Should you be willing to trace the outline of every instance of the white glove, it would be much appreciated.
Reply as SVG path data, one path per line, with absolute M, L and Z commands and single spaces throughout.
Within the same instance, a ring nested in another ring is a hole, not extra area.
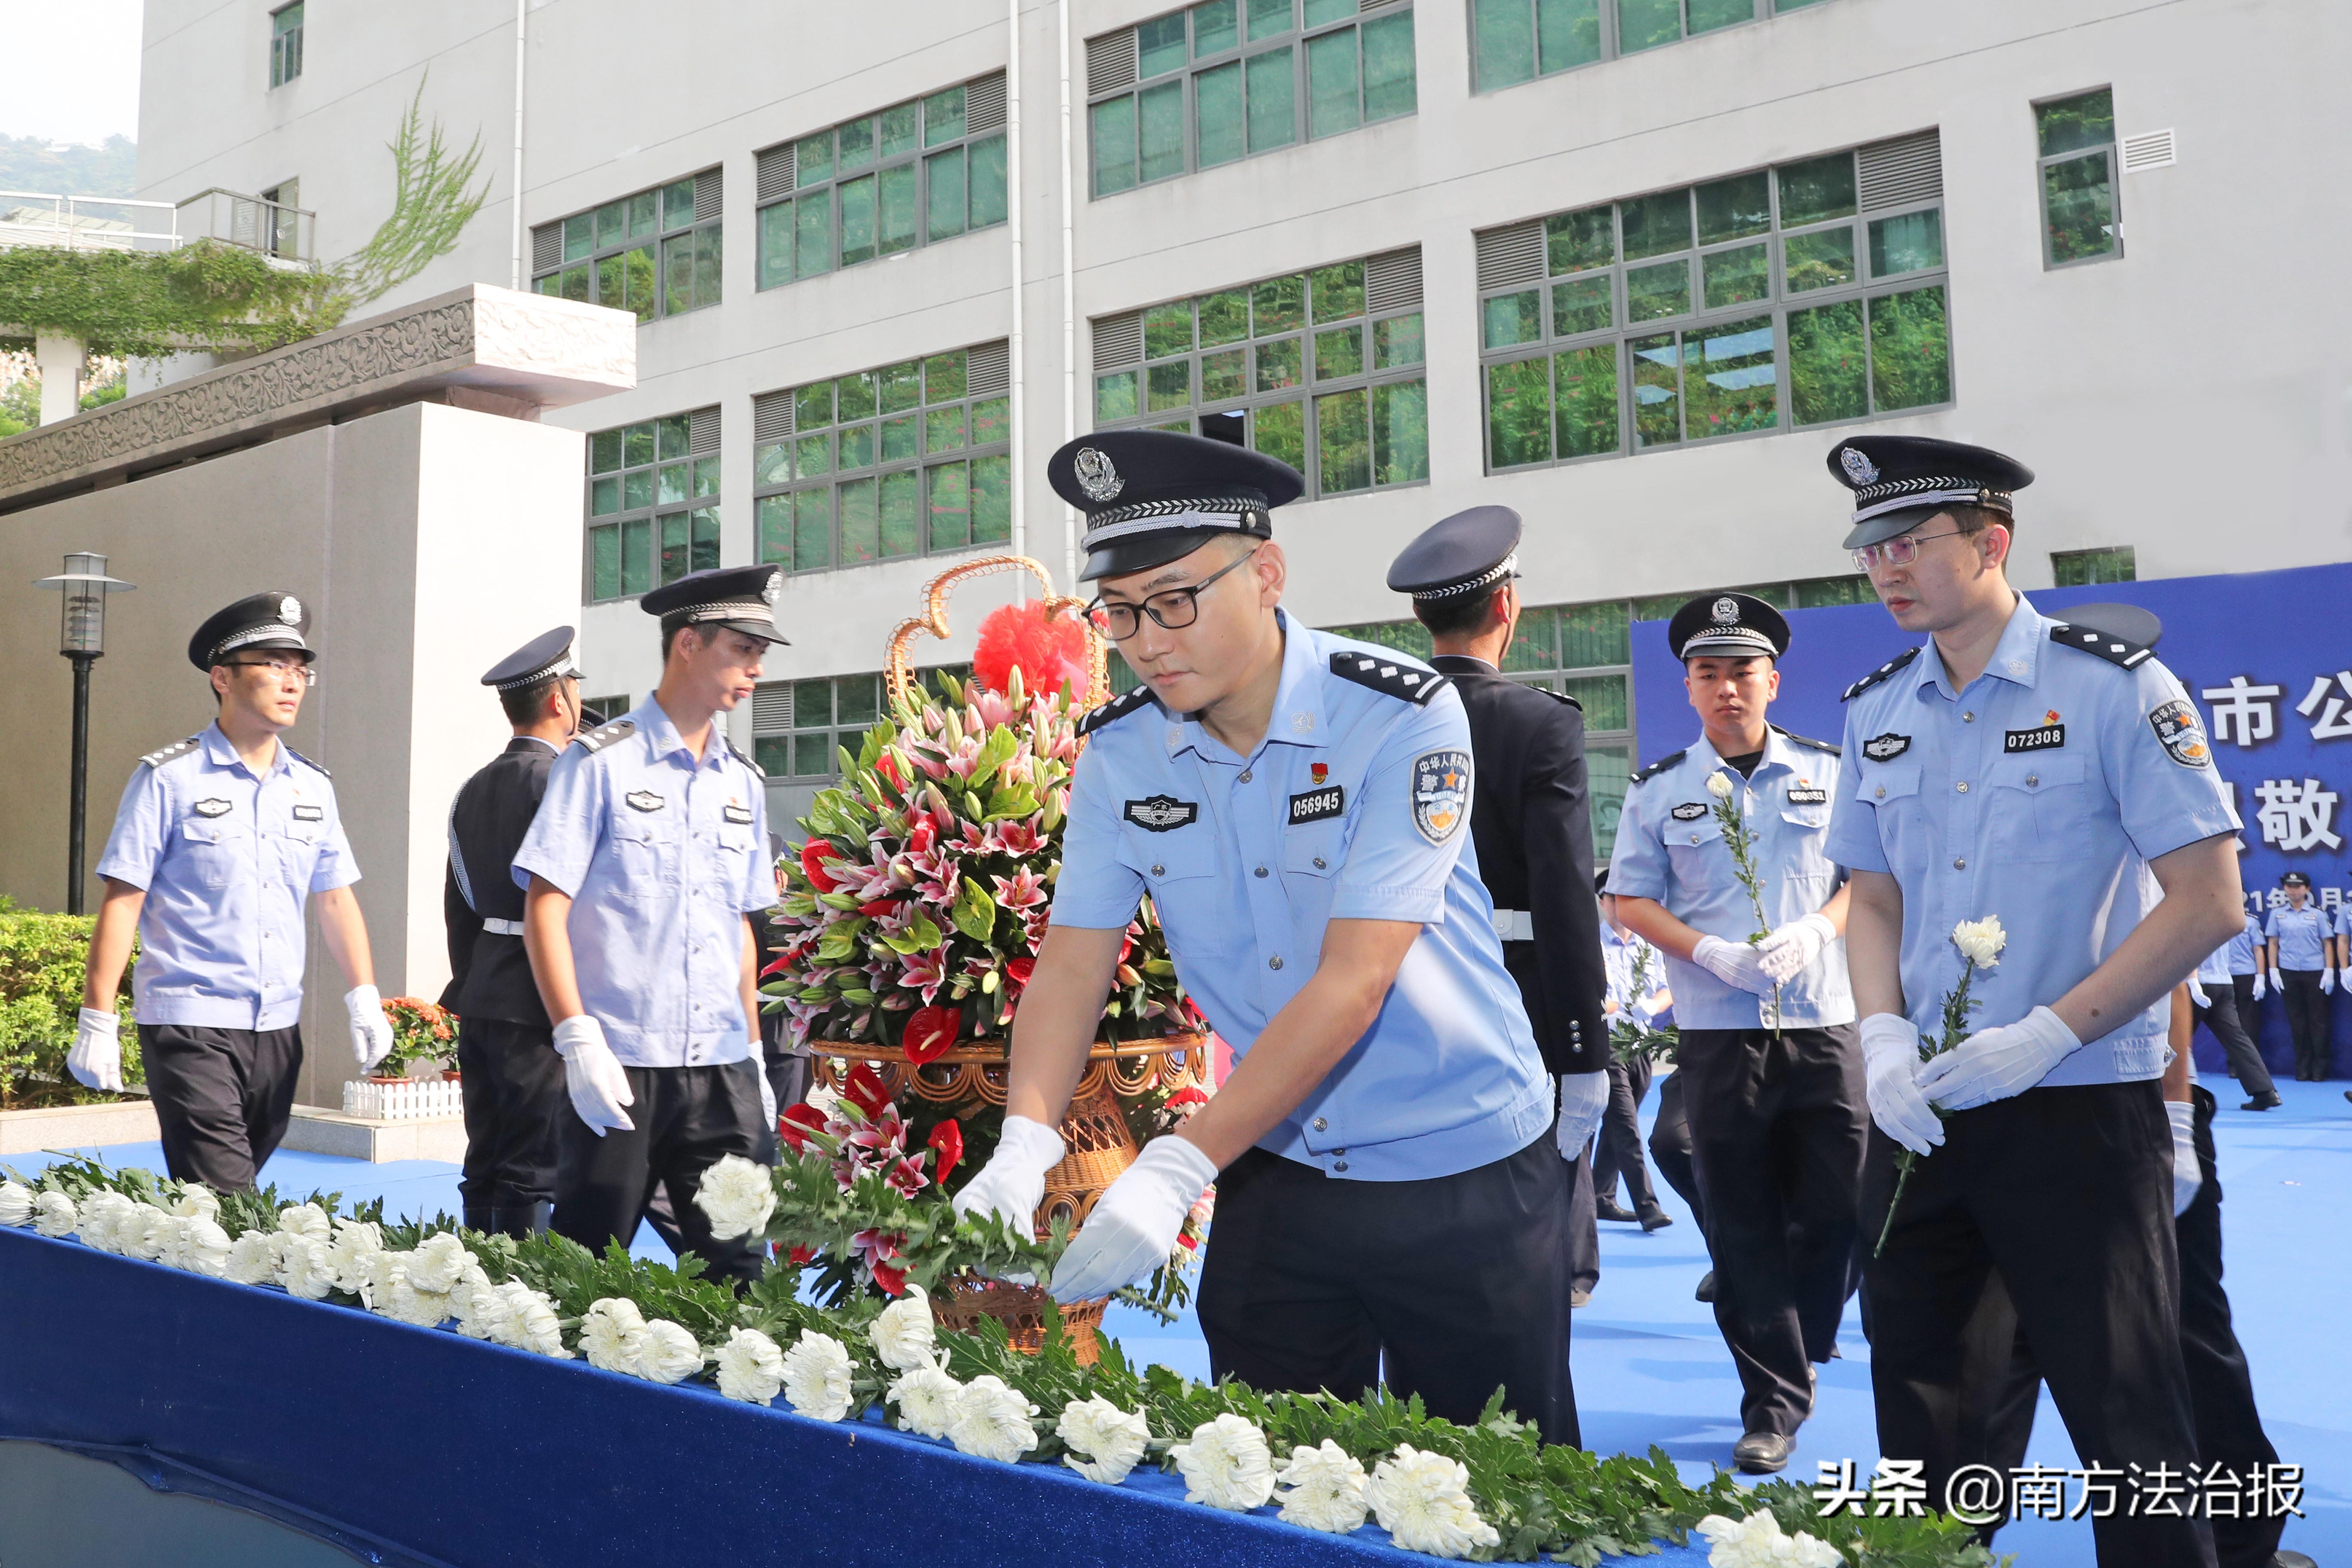
M 2194 1107 L 2192 1102 L 2166 1100 L 2165 1107 L 2172 1131 L 2173 1184 L 2173 1213 L 2177 1219 L 2189 1205 L 2202 1184 L 2201 1165 L 2193 1142 Z
M 1979 1031 L 1953 1050 L 1932 1058 L 1919 1076 L 1918 1088 L 1931 1100 L 1949 1110 L 1964 1110 L 2016 1095 L 2032 1087 L 2083 1042 L 2047 1006 L 2040 1006 L 2016 1023 Z
M 66 1061 L 70 1073 L 83 1087 L 120 1093 L 123 1089 L 119 1036 L 120 1019 L 116 1012 L 79 1008 L 76 1038 Z
M 764 1066 L 760 1050 L 755 1047 L 751 1061 L 755 1070 L 762 1112 L 767 1131 L 772 1133 L 777 1131 L 780 1120 L 780 1111 L 772 1085 L 764 1070 Z
M 1827 916 L 1817 911 L 1777 928 L 1756 947 L 1759 968 L 1768 980 L 1785 984 L 1812 965 L 1838 934 Z
M 1770 994 L 1774 983 L 1762 973 L 1757 947 L 1747 943 L 1734 943 L 1712 935 L 1702 936 L 1693 951 L 1693 961 L 1728 985 L 1759 995 Z
M 1924 1155 L 1945 1140 L 1941 1122 L 1920 1091 L 1916 1080 L 1920 1066 L 1918 1032 L 1906 1017 L 1881 1012 L 1863 1018 L 1860 1031 L 1865 1068 L 1866 1097 L 1874 1121 L 1889 1138 L 1916 1154 Z
M 553 1029 L 553 1047 L 564 1060 L 566 1087 L 575 1114 L 602 1139 L 608 1130 L 634 1131 L 634 1122 L 622 1108 L 635 1101 L 625 1070 L 606 1043 L 600 1021 L 583 1013 L 556 1023 Z
M 354 1056 L 362 1072 L 373 1068 L 389 1054 L 394 1044 L 394 1031 L 383 1010 L 380 994 L 374 984 L 362 984 L 349 991 L 344 998 L 350 1021 Z
M 1035 1211 L 1044 1202 L 1045 1174 L 1066 1155 L 1065 1142 L 1055 1130 L 1027 1117 L 1006 1114 L 997 1148 L 990 1162 L 955 1194 L 952 1205 L 959 1215 L 984 1216 L 994 1214 L 1022 1236 L 1032 1236 Z
M 1562 1159 L 1572 1162 L 1584 1156 L 1604 1115 L 1611 1093 L 1610 1074 L 1603 1069 L 1559 1076 L 1559 1110 L 1556 1127 L 1556 1142 Z
M 1216 1176 L 1218 1168 L 1202 1150 L 1179 1135 L 1168 1134 L 1150 1141 L 1132 1165 L 1103 1193 L 1056 1268 L 1047 1289 L 1058 1302 L 1094 1300 L 1142 1279 L 1168 1260 L 1190 1208 Z
M 2199 981 L 2192 977 L 2187 983 L 2189 994 L 2193 1005 L 2199 1008 L 2210 1008 L 2211 1005 L 2210 997 Z
M 2319 989 L 2322 994 L 2331 994 L 2336 986 L 2336 971 L 2331 968 L 2324 968 L 2320 973 Z
M 2253 980 L 2251 994 L 2253 1000 L 2260 1001 L 2266 996 L 2268 991 L 2267 970 L 2256 973 Z

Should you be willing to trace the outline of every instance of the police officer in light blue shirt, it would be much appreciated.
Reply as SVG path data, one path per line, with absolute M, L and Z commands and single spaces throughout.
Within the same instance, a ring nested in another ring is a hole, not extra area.
M 582 734 L 551 766 L 543 800 L 511 868 L 515 881 L 528 889 L 522 932 L 565 1071 L 572 1110 L 560 1135 L 552 1229 L 593 1249 L 634 1237 L 656 1184 L 666 1185 L 681 1237 L 715 1276 L 756 1277 L 758 1239 L 719 1241 L 693 1199 L 704 1172 L 725 1154 L 763 1159 L 771 1153 L 775 1116 L 761 1066 L 753 934 L 746 918 L 777 901 L 765 828 L 763 775 L 726 737 L 720 718 L 751 695 L 768 645 L 785 641 L 772 620 L 778 566 L 694 572 L 644 596 L 639 607 L 661 618 L 663 678 L 653 697 L 620 719 Z
M 1828 849 L 1853 875 L 1847 940 L 1877 1140 L 1864 1229 L 1875 1237 L 1886 1215 L 1894 1143 L 1922 1154 L 1866 1276 L 1881 1454 L 1924 1462 L 1930 1506 L 1944 1507 L 1952 1470 L 1983 1457 L 1963 1448 L 1960 1346 L 1989 1278 L 1998 1268 L 2084 1462 L 2185 1470 L 2198 1460 L 2178 1331 L 2172 1134 L 2161 1097 L 2169 993 L 2242 923 L 2233 812 L 2196 712 L 2178 681 L 2142 645 L 2042 616 L 2007 583 L 2016 492 L 2032 473 L 1998 452 L 1926 437 L 1863 435 L 1837 444 L 1828 467 L 1855 498 L 1848 545 L 1900 626 L 1930 637 L 1849 688 L 1843 781 Z M 2210 1567 L 2213 1549 L 2195 1521 L 2119 1510 L 2093 1521 L 2102 1568 Z M 1977 975 L 1966 1040 L 1923 1066 L 1919 1041 L 1939 1039 L 1943 1004 L 1962 973 L 1954 926 L 1997 915 L 2008 935 L 1996 967 Z
M 132 984 L 143 1058 L 169 1174 L 221 1191 L 247 1189 L 285 1133 L 304 1050 L 299 1032 L 307 903 L 316 894 L 322 938 L 352 987 L 346 998 L 357 1065 L 365 1070 L 390 1051 L 394 1037 L 374 984 L 367 933 L 351 886 L 359 879 L 327 771 L 282 742 L 313 679 L 308 611 L 295 595 L 274 591 L 244 598 L 205 620 L 188 645 L 191 664 L 208 674 L 220 712 L 203 732 L 139 759 L 97 869 L 108 887 L 87 959 L 85 998 L 69 1068 L 86 1086 L 121 1089 L 114 997 L 135 931 L 142 944 Z
M 1315 632 L 1277 608 L 1286 572 L 1269 513 L 1300 491 L 1299 476 L 1277 461 L 1217 441 L 1154 432 L 1099 432 L 1064 447 L 1048 468 L 1057 491 L 1089 513 L 1086 577 L 1100 584 L 1099 623 L 1147 684 L 1091 715 L 1074 781 L 1052 922 L 1015 1025 L 1004 1134 L 995 1156 L 956 1196 L 959 1206 L 1027 1226 L 1062 1144 L 1055 1131 L 1093 1037 L 1124 931 L 1146 892 L 1153 898 L 1183 985 L 1236 1053 L 1233 1077 L 1180 1131 L 1156 1139 L 1097 1202 L 1050 1283 L 1064 1300 L 1100 1298 L 1165 1261 L 1188 1208 L 1213 1178 L 1220 1194 L 1198 1304 L 1213 1370 L 1265 1387 L 1357 1395 L 1381 1379 L 1452 1420 L 1474 1420 L 1495 1392 L 1553 1442 L 1577 1440 L 1570 1378 L 1566 1167 L 1551 1144 L 1555 1093 L 1503 955 L 1466 827 L 1474 775 L 1466 716 L 1444 678 L 1393 651 Z
M 2336 980 L 2330 955 L 2336 928 L 2334 917 L 2312 901 L 2310 879 L 2304 871 L 2287 871 L 2280 879 L 2285 903 L 2271 910 L 2264 926 L 2269 966 L 2277 976 L 2296 1057 L 2296 1077 L 2299 1081 L 2320 1081 L 2329 1077 L 2332 1054 L 2329 998 Z

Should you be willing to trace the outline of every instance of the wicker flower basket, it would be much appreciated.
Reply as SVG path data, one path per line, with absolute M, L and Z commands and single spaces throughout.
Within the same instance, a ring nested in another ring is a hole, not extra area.
M 1045 1200 L 1035 1214 L 1035 1232 L 1042 1240 L 1059 1218 L 1074 1228 L 1083 1224 L 1101 1193 L 1139 1156 L 1120 1100 L 1148 1092 L 1211 1085 L 1211 1044 L 1206 1034 L 1185 1031 L 1146 1041 L 1097 1042 L 1059 1129 L 1066 1144 L 1066 1157 L 1046 1173 Z M 921 1066 L 910 1065 L 900 1049 L 878 1045 L 814 1041 L 815 1080 L 838 1091 L 857 1062 L 873 1064 L 895 1100 L 908 1096 L 940 1104 L 1004 1105 L 1010 1067 L 1001 1041 L 973 1042 Z M 935 1318 L 943 1328 L 967 1331 L 983 1316 L 1003 1321 L 1014 1347 L 1034 1352 L 1043 1342 L 1045 1290 L 965 1275 L 945 1281 L 931 1300 Z M 1108 1302 L 1097 1301 L 1063 1307 L 1063 1321 L 1079 1362 L 1091 1364 L 1098 1354 L 1096 1339 Z

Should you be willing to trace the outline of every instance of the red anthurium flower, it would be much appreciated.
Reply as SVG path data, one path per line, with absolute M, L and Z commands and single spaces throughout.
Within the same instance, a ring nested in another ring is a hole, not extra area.
M 877 1262 L 872 1265 L 871 1270 L 876 1284 L 888 1295 L 895 1298 L 905 1294 L 907 1279 L 906 1270 L 893 1268 Z
M 887 1089 L 877 1069 L 869 1063 L 860 1063 L 853 1069 L 845 1088 L 845 1097 L 869 1119 L 878 1116 L 891 1102 Z
M 1009 960 L 1005 966 L 1005 972 L 1012 984 L 1016 987 L 1024 987 L 1031 980 L 1035 965 L 1034 958 L 1024 957 Z
M 887 915 L 897 908 L 898 900 L 885 898 L 873 900 L 860 906 L 856 911 L 859 915 L 874 918 L 877 918 Z
M 791 1248 L 789 1254 L 789 1261 L 795 1265 L 803 1265 L 814 1261 L 817 1256 L 814 1248 L 795 1243 Z
M 1210 1097 L 1204 1090 L 1196 1086 L 1188 1086 L 1171 1096 L 1166 1103 L 1170 1110 L 1178 1110 L 1206 1103 Z
M 779 1128 L 780 1138 L 796 1153 L 803 1152 L 808 1145 L 807 1132 L 823 1131 L 827 1120 L 823 1111 L 804 1101 L 786 1108 L 782 1113 Z
M 879 755 L 877 762 L 877 772 L 888 778 L 892 784 L 903 789 L 904 783 L 895 758 L 889 752 L 886 751 Z
M 934 1127 L 927 1141 L 936 1156 L 935 1178 L 943 1188 L 950 1173 L 961 1161 L 963 1153 L 963 1139 L 959 1121 L 952 1118 L 940 1122 Z
M 837 889 L 839 883 L 824 869 L 824 861 L 839 858 L 840 853 L 830 842 L 813 837 L 803 845 L 800 858 L 801 868 L 813 887 L 819 892 L 831 892 Z
M 908 1061 L 919 1066 L 937 1059 L 952 1047 L 960 1032 L 961 1014 L 958 1008 L 933 1005 L 917 1009 L 908 1018 L 902 1042 Z

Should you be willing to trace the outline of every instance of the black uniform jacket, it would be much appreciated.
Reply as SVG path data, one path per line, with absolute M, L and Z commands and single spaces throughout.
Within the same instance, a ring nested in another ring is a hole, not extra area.
M 1518 984 L 1538 1046 L 1549 1070 L 1557 1074 L 1599 1070 L 1611 1058 L 1605 1016 L 1607 981 L 1593 883 L 1593 853 L 1581 709 L 1569 698 L 1505 678 L 1475 658 L 1439 655 L 1431 664 L 1449 677 L 1465 705 L 1475 767 L 1471 826 L 1482 877 L 1497 909 L 1529 911 L 1534 940 L 1504 942 L 1505 964 Z
M 544 742 L 517 735 L 503 752 L 469 779 L 456 797 L 450 818 L 450 858 L 445 876 L 445 919 L 453 978 L 439 1002 L 463 1017 L 502 1020 L 545 1028 L 551 1026 L 520 936 L 485 929 L 485 918 L 512 922 L 519 929 L 524 912 L 524 892 L 513 883 L 510 866 L 537 814 L 557 752 Z

